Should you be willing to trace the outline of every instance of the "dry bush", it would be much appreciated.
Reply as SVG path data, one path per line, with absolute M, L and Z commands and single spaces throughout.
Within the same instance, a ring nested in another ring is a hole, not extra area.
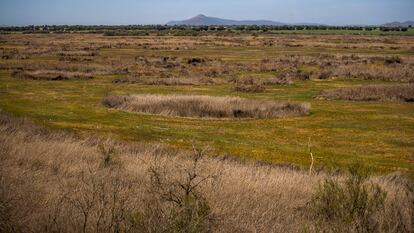
M 44 63 L 42 62 L 16 62 L 0 64 L 0 69 L 4 69 L 12 71 L 39 72 L 61 72 L 78 73 L 82 73 L 87 74 L 93 76 L 99 75 L 118 74 L 128 74 L 129 72 L 128 68 L 129 64 L 124 64 L 126 63 L 119 60 L 110 60 L 108 61 L 99 61 L 99 63 L 81 63 L 84 61 L 80 61 L 79 63 L 74 62 L 56 61 Z
M 288 77 L 278 77 L 276 78 L 267 78 L 262 80 L 262 84 L 265 85 L 289 85 L 293 84 L 293 81 Z
M 384 64 L 388 65 L 393 64 L 401 64 L 403 62 L 402 58 L 401 58 L 398 56 L 391 56 L 393 57 L 388 57 L 384 59 Z
M 321 183 L 311 202 L 312 218 L 316 219 L 315 226 L 318 231 L 323 232 L 380 232 L 381 226 L 380 224 L 384 222 L 384 219 L 379 219 L 384 215 L 385 207 L 386 192 L 382 190 L 379 184 L 367 183 L 368 174 L 364 168 L 360 165 L 352 165 L 349 169 L 349 174 L 344 181 L 340 181 L 332 179 L 328 179 Z
M 255 78 L 250 77 L 248 78 L 239 78 L 234 80 L 234 82 L 233 91 L 240 92 L 246 92 L 255 93 L 264 92 L 266 88 L 265 87 L 259 79 L 255 79 Z
M 25 71 L 27 72 L 21 71 L 16 71 L 12 73 L 12 76 L 19 79 L 40 80 L 56 81 L 67 80 L 84 80 L 93 79 L 94 77 L 90 75 L 85 73 L 73 72 L 69 72 L 47 71 L 43 70 L 41 71 L 35 71 L 31 72 Z
M 414 184 L 412 180 L 408 180 L 404 178 L 398 173 L 394 173 L 386 176 L 374 178 L 372 182 L 378 183 L 382 189 L 386 192 L 385 209 L 381 214 L 379 222 L 382 232 L 412 232 L 414 227 Z
M 340 66 L 326 68 L 321 71 L 321 73 L 328 73 L 330 77 L 336 77 L 348 79 L 371 80 L 396 81 L 407 82 L 414 82 L 414 76 L 413 67 L 411 64 L 403 65 L 401 64 L 383 65 L 382 66 L 374 65 L 352 64 L 354 65 L 338 65 Z M 327 76 L 322 76 L 323 78 Z
M 348 169 L 347 175 L 343 177 L 329 177 L 322 182 L 320 184 L 310 203 L 310 217 L 314 219 L 313 229 L 318 232 L 412 232 L 414 224 L 414 182 L 402 179 L 400 175 L 392 174 L 388 176 L 377 178 L 369 178 L 369 168 L 360 164 L 353 164 Z M 390 182 L 399 185 L 393 186 L 390 190 Z
M 332 77 L 333 77 L 333 73 L 332 71 L 328 69 L 324 69 L 324 70 L 319 71 L 316 75 L 318 79 L 328 79 Z
M 263 118 L 286 117 L 301 116 L 309 114 L 310 108 L 310 104 L 300 104 L 284 102 L 278 102 L 267 100 L 251 100 L 234 97 L 222 97 L 200 96 L 192 95 L 188 96 L 182 95 L 129 95 L 127 96 L 111 96 L 105 97 L 102 101 L 103 105 L 110 108 L 114 108 L 134 112 L 148 113 L 169 116 L 192 117 L 221 118 Z
M 150 184 L 149 192 L 152 196 L 146 202 L 146 208 L 136 214 L 133 221 L 136 229 L 141 232 L 211 232 L 217 222 L 205 197 L 205 194 L 200 190 L 208 188 L 214 188 L 212 185 L 220 174 L 209 174 L 209 172 L 203 164 L 207 161 L 204 152 L 201 150 L 194 148 L 193 153 L 189 155 L 188 161 L 177 163 L 173 163 L 156 157 L 149 166 Z
M 414 102 L 414 85 L 410 84 L 403 84 L 401 85 L 373 85 L 353 87 L 337 89 L 322 91 L 318 96 L 318 98 L 325 99 L 335 99 L 359 101 L 395 101 L 410 102 Z
M 20 53 L 18 49 L 12 49 L 4 48 L 0 48 L 0 58 L 4 60 L 9 60 L 13 59 L 20 60 L 25 60 L 31 58 L 28 56 Z
M 309 217 L 307 204 L 311 201 L 319 182 L 331 177 L 322 173 L 309 176 L 307 172 L 284 167 L 251 164 L 247 162 L 243 163 L 223 157 L 214 158 L 201 156 L 201 152 L 179 152 L 160 146 L 141 144 L 130 144 L 93 138 L 77 139 L 68 134 L 51 132 L 25 121 L 13 119 L 2 114 L 0 118 L 0 217 L 0 232 L 302 232 L 309 226 L 308 230 L 313 232 L 314 219 Z M 378 232 L 412 232 L 414 226 L 413 201 L 414 193 L 411 185 L 401 175 L 395 175 L 370 179 L 388 193 L 384 203 L 386 211 L 377 216 L 382 222 Z M 338 176 L 339 182 L 344 177 Z

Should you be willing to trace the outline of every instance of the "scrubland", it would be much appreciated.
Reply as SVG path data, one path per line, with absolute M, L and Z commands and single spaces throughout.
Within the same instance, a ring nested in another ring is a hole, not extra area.
M 319 96 L 320 98 L 329 99 L 339 99 L 359 101 L 395 101 L 410 102 L 414 102 L 414 84 L 406 84 L 404 85 L 370 85 L 339 89 L 323 91 Z
M 410 36 L 311 35 L 285 35 L 207 34 L 199 37 L 163 35 L 129 36 L 107 36 L 99 34 L 12 34 L 0 35 L 0 105 L 0 119 L 0 232 L 413 232 L 414 117 L 413 99 L 414 65 L 414 42 Z
M 192 151 L 180 151 L 160 145 L 143 144 L 137 143 L 133 144 L 90 136 L 81 140 L 66 132 L 51 132 L 26 120 L 14 119 L 2 114 L 0 118 L 0 144 L 1 148 L 0 229 L 5 232 L 197 232 L 294 232 L 328 230 L 346 227 L 345 232 L 411 232 L 413 228 L 414 195 L 411 182 L 397 174 L 360 180 L 366 184 L 352 182 L 353 186 L 345 186 L 345 192 L 362 192 L 356 196 L 351 193 L 342 193 L 343 198 L 328 189 L 318 188 L 319 184 L 328 185 L 332 182 L 350 182 L 345 175 L 321 172 L 309 173 L 305 170 L 249 162 L 230 157 L 210 157 L 207 150 L 194 147 Z M 342 202 L 337 197 L 362 202 L 354 206 L 364 213 L 353 212 L 344 206 L 330 206 Z M 343 211 L 332 216 L 322 213 L 320 208 L 331 208 L 336 211 Z M 354 180 L 360 176 L 351 176 Z M 376 198 L 385 198 L 382 202 Z

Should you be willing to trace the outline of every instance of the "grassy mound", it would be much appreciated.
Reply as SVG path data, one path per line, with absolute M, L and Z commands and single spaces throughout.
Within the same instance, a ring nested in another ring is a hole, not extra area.
M 284 102 L 278 102 L 267 100 L 251 100 L 234 97 L 218 97 L 191 95 L 192 96 L 178 95 L 129 95 L 127 96 L 108 96 L 103 99 L 103 103 L 106 107 L 119 109 L 127 111 L 136 112 L 156 114 L 168 116 L 211 118 L 266 118 L 287 117 L 308 115 L 310 109 L 310 105 Z

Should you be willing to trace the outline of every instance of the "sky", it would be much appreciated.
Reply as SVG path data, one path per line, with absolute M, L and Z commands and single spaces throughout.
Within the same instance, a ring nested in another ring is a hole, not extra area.
M 0 25 L 53 25 L 118 25 L 141 24 L 164 24 L 171 20 L 183 20 L 199 14 L 229 19 L 246 20 L 264 19 L 288 23 L 317 23 L 333 25 L 368 24 L 381 24 L 394 21 L 401 21 L 414 20 L 414 0 L 0 0 Z

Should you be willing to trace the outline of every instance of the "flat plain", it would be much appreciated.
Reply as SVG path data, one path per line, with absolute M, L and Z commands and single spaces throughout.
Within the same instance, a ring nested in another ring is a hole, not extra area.
M 309 147 L 315 155 L 315 167 L 326 169 L 345 166 L 355 162 L 362 162 L 373 167 L 378 174 L 399 171 L 410 175 L 414 174 L 414 106 L 411 99 L 374 101 L 370 100 L 355 101 L 344 99 L 327 99 L 320 96 L 322 91 L 370 85 L 391 86 L 403 84 L 412 89 L 414 78 L 414 40 L 409 36 L 339 35 L 245 35 L 216 36 L 210 35 L 197 37 L 187 36 L 149 36 L 123 37 L 73 33 L 41 35 L 20 34 L 0 35 L 0 51 L 2 55 L 0 62 L 0 109 L 12 115 L 28 117 L 47 127 L 72 131 L 81 136 L 92 133 L 128 141 L 160 143 L 181 149 L 190 149 L 193 144 L 208 146 L 214 155 L 225 155 L 243 159 L 305 168 L 310 165 Z M 103 98 L 113 95 L 133 95 L 137 94 L 180 95 L 206 95 L 216 97 L 236 96 L 247 99 L 283 101 L 311 106 L 308 114 L 300 116 L 264 119 L 177 117 L 126 111 L 106 107 L 102 102 Z

